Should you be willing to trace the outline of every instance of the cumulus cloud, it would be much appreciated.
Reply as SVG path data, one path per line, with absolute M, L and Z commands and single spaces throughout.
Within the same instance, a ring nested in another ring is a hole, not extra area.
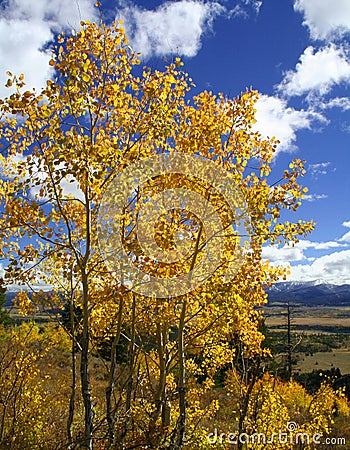
M 201 2 L 194 0 L 182 0 L 174 2 L 166 2 L 154 10 L 143 9 L 136 5 L 127 3 L 124 7 L 119 9 L 117 13 L 117 18 L 124 20 L 127 34 L 135 51 L 141 53 L 143 57 L 157 56 L 171 54 L 177 54 L 192 57 L 196 55 L 201 47 L 201 40 L 206 31 L 211 30 L 213 21 L 218 15 L 222 14 L 227 10 L 224 6 L 217 2 Z
M 340 238 L 340 242 L 341 241 L 345 242 L 350 243 L 350 231 L 346 233 Z
M 306 250 L 317 250 L 315 251 L 329 250 L 343 247 L 347 247 L 347 245 L 337 241 L 315 242 L 308 240 L 300 240 L 299 242 L 294 244 L 294 247 L 287 245 L 280 247 L 269 246 L 263 247 L 262 256 L 265 259 L 277 264 L 282 264 L 295 262 L 300 261 L 313 260 L 317 259 L 313 257 L 311 258 L 305 255 Z
M 336 241 L 316 242 L 309 241 L 307 240 L 303 240 L 305 241 L 301 241 L 297 244 L 295 244 L 301 248 L 308 249 L 323 250 L 327 250 L 345 246 Z
M 343 242 L 350 243 L 350 231 L 349 231 L 343 235 L 339 240 L 341 242 Z M 342 225 L 348 228 L 350 228 L 350 221 L 346 221 L 342 223 Z
M 287 281 L 311 281 L 319 279 L 334 284 L 350 284 L 350 250 L 344 250 L 342 251 L 336 252 L 317 258 L 310 264 L 298 264 L 294 266 L 291 266 L 291 273 Z
M 1 15 L 5 20 L 31 21 L 35 21 L 39 24 L 43 22 L 48 23 L 56 31 L 60 31 L 62 27 L 66 29 L 79 27 L 80 20 L 90 19 L 96 17 L 94 3 L 90 0 L 80 0 L 77 2 L 70 0 L 42 0 L 34 2 L 31 0 L 8 0 L 2 8 Z
M 0 5 L 0 98 L 10 94 L 4 86 L 7 78 L 6 70 L 16 74 L 24 73 L 28 88 L 35 88 L 39 91 L 45 84 L 47 79 L 52 77 L 54 71 L 49 67 L 50 53 L 47 49 L 55 34 L 60 31 L 79 28 L 79 20 L 97 20 L 97 11 L 94 7 L 95 0 L 42 0 L 38 1 L 26 0 L 8 0 Z M 189 0 L 168 1 L 151 10 L 144 9 L 129 0 L 120 0 L 115 10 L 117 17 L 125 20 L 125 28 L 134 50 L 142 53 L 144 57 L 177 54 L 192 57 L 200 50 L 205 33 L 212 30 L 213 21 L 217 16 L 225 14 L 226 19 L 234 16 L 234 8 L 230 11 L 228 1 Z M 236 5 L 249 16 L 253 13 L 258 14 L 261 4 L 260 0 L 239 0 Z
M 262 255 L 264 259 L 268 259 L 274 265 L 290 266 L 291 275 L 288 277 L 288 281 L 313 281 L 319 279 L 330 283 L 337 284 L 350 283 L 350 252 L 349 248 L 350 238 L 350 231 L 340 239 L 321 242 L 312 241 L 304 239 L 294 244 L 294 247 L 287 245 L 281 247 L 267 246 L 263 248 Z M 317 251 L 334 251 L 325 255 L 317 256 Z M 350 228 L 350 221 L 342 223 L 343 225 Z M 308 251 L 313 251 L 312 256 L 308 256 Z
M 293 261 L 300 261 L 306 259 L 302 249 L 294 247 L 294 248 L 289 246 L 285 246 L 281 248 L 271 246 L 262 248 L 262 257 L 274 263 L 278 264 L 289 263 Z
M 295 10 L 303 14 L 304 18 L 303 24 L 309 28 L 311 37 L 314 39 L 326 39 L 332 37 L 338 37 L 350 31 L 350 2 L 347 0 L 334 0 L 330 1 L 324 0 L 295 0 L 294 5 Z
M 46 80 L 52 76 L 52 71 L 48 64 L 50 56 L 47 52 L 41 50 L 44 44 L 52 39 L 52 35 L 50 29 L 45 26 L 37 27 L 35 23 L 26 23 L 23 21 L 15 21 L 9 22 L 0 20 L 0 96 L 3 97 L 9 95 L 9 91 L 4 87 L 7 78 L 6 71 L 8 70 L 15 74 L 19 74 L 24 73 L 27 86 L 38 90 L 45 85 Z
M 304 52 L 300 57 L 300 61 L 296 66 L 295 70 L 286 71 L 283 81 L 277 86 L 278 91 L 287 96 L 299 96 L 305 94 L 323 95 L 330 91 L 332 87 L 343 82 L 350 82 L 350 62 L 343 48 L 331 44 L 317 50 L 311 46 L 307 47 Z
M 326 119 L 320 114 L 313 111 L 298 110 L 287 106 L 286 100 L 276 97 L 260 94 L 256 107 L 257 111 L 255 117 L 257 121 L 255 125 L 255 130 L 261 132 L 263 136 L 268 137 L 275 136 L 280 142 L 278 149 L 280 151 L 291 151 L 295 149 L 296 134 L 298 130 L 305 129 L 311 129 L 315 124 L 315 122 L 322 123 L 326 123 Z
M 33 2 L 29 0 L 8 0 L 0 9 L 0 98 L 9 94 L 8 90 L 4 86 L 7 78 L 6 71 L 10 71 L 15 74 L 24 73 L 28 88 L 41 89 L 45 84 L 46 80 L 52 76 L 52 70 L 49 66 L 50 53 L 44 49 L 53 38 L 55 32 L 79 27 L 79 19 L 94 19 L 95 11 L 92 0 L 81 0 L 77 3 L 70 0 L 42 0 Z

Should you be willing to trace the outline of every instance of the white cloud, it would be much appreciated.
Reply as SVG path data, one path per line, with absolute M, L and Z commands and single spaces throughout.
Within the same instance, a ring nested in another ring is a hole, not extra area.
M 336 97 L 331 99 L 327 102 L 325 102 L 320 105 L 323 108 L 321 109 L 339 108 L 343 111 L 345 111 L 350 110 L 350 98 L 348 97 Z
M 19 154 L 17 155 L 13 155 L 8 158 L 0 158 L 0 174 L 3 178 L 12 179 L 19 173 L 20 167 L 24 168 L 24 172 L 23 181 L 27 181 L 29 185 L 29 194 L 33 199 L 40 200 L 48 200 L 48 197 L 44 197 L 40 196 L 40 189 L 46 185 L 50 185 L 50 178 L 48 173 L 44 166 L 43 161 L 39 161 L 37 157 L 31 157 L 33 173 L 35 173 L 36 180 L 40 181 L 42 185 L 31 184 L 31 178 L 34 176 L 26 170 L 26 166 L 28 157 Z M 84 197 L 83 193 L 73 175 L 69 174 L 61 179 L 60 186 L 62 190 L 61 194 L 63 199 L 73 198 L 83 201 Z M 59 172 L 66 166 L 62 162 L 55 165 L 55 171 Z
M 117 14 L 117 19 L 122 18 L 125 22 L 125 29 L 134 50 L 141 53 L 143 57 L 158 56 L 170 54 L 177 54 L 192 57 L 196 55 L 201 47 L 201 39 L 206 31 L 211 30 L 212 24 L 215 17 L 225 12 L 226 8 L 217 2 L 203 2 L 196 0 L 182 0 L 174 2 L 167 2 L 161 5 L 156 10 L 147 10 L 128 3 L 125 7 L 120 9 Z
M 19 21 L 12 21 L 8 22 L 1 20 L 0 23 L 0 98 L 9 95 L 9 90 L 4 87 L 7 78 L 6 71 L 8 70 L 14 74 L 25 73 L 25 80 L 29 88 L 35 88 L 39 91 L 45 84 L 47 79 L 51 78 L 53 72 L 48 63 L 50 59 L 49 53 L 40 50 L 46 42 L 50 41 L 52 37 L 50 28 L 45 25 L 39 27 L 34 23 Z
M 322 242 L 318 242 L 304 241 L 309 244 L 306 248 L 311 248 L 317 250 L 326 250 L 345 246 L 345 245 L 338 243 L 340 242 L 332 241 Z
M 311 164 L 307 167 L 311 175 L 314 179 L 318 179 L 319 175 L 325 175 L 330 172 L 328 171 L 333 171 L 333 173 L 336 169 L 330 167 L 331 163 L 327 161 L 328 162 L 323 162 L 319 163 Z
M 350 243 L 350 231 L 346 233 L 340 238 L 340 241 Z
M 339 240 L 341 242 L 343 242 L 350 243 L 350 231 L 349 231 L 343 235 Z M 342 223 L 343 226 L 347 228 L 350 228 L 350 221 L 346 221 Z
M 83 201 L 84 197 L 83 193 L 79 187 L 79 185 L 75 178 L 71 174 L 67 174 L 60 182 L 60 186 L 62 190 L 61 195 L 62 199 L 74 198 Z M 37 186 L 33 185 L 30 189 L 30 196 L 37 200 L 48 200 L 48 197 L 40 197 L 40 191 L 41 187 L 45 187 L 45 185 L 50 185 L 50 179 L 49 175 L 47 171 L 43 169 L 43 164 L 38 162 L 37 166 L 38 170 L 36 175 L 39 181 L 40 179 L 43 184 Z M 55 172 L 59 172 L 65 167 L 65 163 L 60 163 L 55 166 Z M 28 180 L 30 181 L 29 173 L 28 175 Z
M 62 198 L 70 198 L 72 197 L 79 200 L 84 201 L 85 199 L 83 191 L 80 189 L 79 184 L 72 175 L 68 175 L 60 181 L 60 186 L 62 189 Z
M 274 263 L 278 264 L 289 263 L 293 261 L 300 261 L 306 259 L 302 249 L 294 247 L 294 248 L 289 246 L 285 246 L 281 248 L 271 246 L 267 247 L 263 247 L 262 252 L 262 257 Z
M 342 251 L 336 252 L 317 258 L 310 264 L 299 264 L 291 267 L 291 273 L 287 281 L 311 281 L 319 279 L 323 280 L 323 281 L 335 284 L 343 284 L 350 283 L 350 250 L 344 250 Z
M 15 74 L 24 73 L 28 88 L 34 87 L 38 90 L 45 86 L 46 80 L 52 76 L 52 70 L 48 64 L 51 56 L 49 52 L 44 50 L 45 46 L 53 39 L 53 32 L 79 27 L 80 16 L 83 19 L 92 19 L 96 16 L 92 0 L 79 0 L 78 4 L 70 0 L 42 0 L 38 1 L 24 0 L 9 0 L 0 10 L 0 98 L 10 94 L 4 86 L 7 78 L 6 71 L 10 71 Z
M 234 5 L 236 6 L 229 11 L 229 16 L 238 17 L 248 18 L 250 15 L 252 9 L 253 13 L 257 15 L 259 12 L 262 5 L 262 1 L 254 0 L 242 0 L 240 4 Z
M 8 0 L 2 11 L 2 15 L 6 20 L 30 21 L 34 21 L 38 23 L 43 22 L 47 23 L 56 31 L 60 31 L 62 27 L 66 29 L 74 27 L 75 28 L 79 27 L 80 20 L 90 19 L 96 17 L 96 11 L 94 7 L 94 2 L 90 0 L 81 0 L 77 1 L 67 0 L 42 0 L 34 2 L 31 0 Z
M 245 0 L 244 3 L 250 5 L 252 7 L 256 14 L 258 14 L 262 5 L 262 0 L 261 1 L 255 0 Z
M 327 250 L 344 247 L 347 247 L 347 244 L 344 244 L 337 241 L 315 242 L 308 240 L 301 240 L 293 245 L 295 246 L 285 245 L 282 247 L 267 246 L 262 248 L 262 258 L 267 259 L 275 264 L 282 264 L 305 260 L 314 260 L 315 258 L 310 258 L 305 255 L 305 250 Z
M 6 283 L 5 282 L 7 292 L 17 292 L 21 290 L 25 291 L 29 291 L 29 290 L 37 292 L 42 290 L 43 291 L 51 291 L 53 288 L 53 286 L 48 284 L 40 278 L 40 275 L 42 275 L 42 271 L 41 273 L 39 269 L 38 271 L 37 269 L 36 278 L 33 284 L 27 285 L 12 284 L 6 285 Z M 4 279 L 5 275 L 5 268 L 3 263 L 0 263 L 0 278 Z M 29 268 L 30 266 L 31 265 L 26 266 Z
M 295 0 L 294 5 L 295 10 L 302 13 L 304 17 L 304 22 L 302 23 L 309 28 L 311 37 L 314 39 L 324 39 L 339 36 L 350 31 L 350 4 L 349 0 Z
M 255 117 L 257 122 L 253 128 L 261 133 L 265 137 L 270 137 L 275 136 L 280 142 L 278 149 L 280 151 L 290 151 L 295 149 L 296 131 L 303 129 L 311 129 L 316 121 L 323 123 L 326 121 L 322 115 L 313 111 L 298 110 L 287 106 L 286 100 L 271 96 L 260 94 L 256 106 L 257 111 Z
M 309 202 L 313 202 L 319 200 L 328 198 L 328 195 L 324 194 L 306 194 L 308 195 L 304 195 L 304 199 L 302 199 Z
M 323 95 L 330 91 L 334 85 L 350 81 L 350 63 L 346 54 L 343 48 L 330 44 L 329 46 L 316 50 L 311 46 L 305 49 L 304 53 L 300 57 L 300 62 L 296 65 L 296 69 L 287 71 L 282 81 L 277 87 L 278 91 L 287 96 L 299 96 L 304 94 Z

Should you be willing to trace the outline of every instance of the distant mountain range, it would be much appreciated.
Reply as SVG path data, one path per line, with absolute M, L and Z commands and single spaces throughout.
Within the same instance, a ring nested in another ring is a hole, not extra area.
M 6 291 L 5 297 L 6 297 L 5 303 L 5 307 L 11 307 L 13 304 L 14 299 L 19 292 L 19 290 L 11 290 L 13 289 Z M 31 299 L 32 297 L 32 291 L 28 291 L 27 289 L 22 289 L 25 290 L 26 290 L 27 293 L 29 298 Z
M 329 284 L 318 280 L 310 282 L 284 282 L 278 283 L 271 287 L 268 291 L 269 304 L 274 305 L 277 303 L 285 303 L 289 300 L 291 304 L 305 305 L 310 306 L 350 306 L 350 284 L 339 285 Z M 17 292 L 6 292 L 6 306 L 10 307 Z
M 338 285 L 330 284 L 317 280 L 316 281 L 306 282 L 284 282 L 278 283 L 271 287 L 268 291 L 269 304 L 285 303 L 289 300 L 290 304 L 295 304 L 313 306 L 350 306 L 350 284 Z

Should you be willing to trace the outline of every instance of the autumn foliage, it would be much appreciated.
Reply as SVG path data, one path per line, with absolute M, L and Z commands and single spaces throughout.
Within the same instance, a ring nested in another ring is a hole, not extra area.
M 313 222 L 286 222 L 281 217 L 283 210 L 297 210 L 305 190 L 298 181 L 304 173 L 303 161 L 295 159 L 282 174 L 273 174 L 272 163 L 278 142 L 274 137 L 266 139 L 253 129 L 257 91 L 248 91 L 233 99 L 205 91 L 191 98 L 192 81 L 182 69 L 182 62 L 177 58 L 160 71 L 140 67 L 140 57 L 131 51 L 120 22 L 109 27 L 85 22 L 75 35 L 60 35 L 50 64 L 56 73 L 40 93 L 27 90 L 23 77 L 10 74 L 7 86 L 13 90 L 9 97 L 0 101 L 0 131 L 2 144 L 0 194 L 2 257 L 9 261 L 4 282 L 8 285 L 14 283 L 32 288 L 35 292 L 30 297 L 25 289 L 18 296 L 17 303 L 23 315 L 48 310 L 56 316 L 65 368 L 70 367 L 70 372 L 46 373 L 40 362 L 55 347 L 53 343 L 42 348 L 43 336 L 32 326 L 23 325 L 2 335 L 0 345 L 9 360 L 10 376 L 1 378 L 0 393 L 1 448 L 63 448 L 125 448 L 202 449 L 213 448 L 206 438 L 216 421 L 229 428 L 238 423 L 241 431 L 249 433 L 282 429 L 294 418 L 307 431 L 328 433 L 337 394 L 326 388 L 312 399 L 293 381 L 285 385 L 260 371 L 269 352 L 262 349 L 263 306 L 268 299 L 264 290 L 287 272 L 262 259 L 263 244 L 293 243 L 313 229 Z M 98 228 L 104 191 L 123 170 L 148 157 L 182 154 L 209 160 L 228 173 L 244 197 L 249 215 L 250 238 L 243 250 L 244 258 L 233 278 L 225 283 L 224 274 L 237 249 L 238 235 L 233 232 L 237 219 L 230 214 L 224 197 L 196 172 L 191 176 L 175 173 L 158 175 L 134 194 L 124 211 L 114 218 L 122 224 L 122 242 L 130 258 L 137 267 L 161 278 L 170 278 L 189 271 L 206 258 L 207 237 L 196 214 L 175 207 L 156 219 L 155 239 L 164 251 L 174 251 L 177 235 L 189 241 L 188 256 L 171 266 L 147 257 L 137 241 L 137 217 L 146 199 L 170 189 L 180 188 L 196 192 L 216 209 L 224 225 L 222 263 L 207 280 L 181 296 L 142 295 L 134 290 L 111 270 L 100 247 Z M 50 426 L 58 429 L 56 442 L 45 440 Z M 43 282 L 51 286 L 50 293 L 35 290 L 35 286 Z M 238 356 L 250 369 L 239 371 L 235 365 Z M 217 373 L 224 370 L 226 382 L 218 387 Z M 58 310 L 68 311 L 68 319 L 64 324 Z M 13 420 L 14 401 L 22 412 Z M 222 407 L 230 412 L 225 423 Z M 102 359 L 101 347 L 109 349 Z

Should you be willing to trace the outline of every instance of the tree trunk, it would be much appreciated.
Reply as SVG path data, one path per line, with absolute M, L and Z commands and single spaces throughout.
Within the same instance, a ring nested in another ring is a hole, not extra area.
M 177 448 L 181 449 L 183 445 L 185 437 L 186 425 L 186 397 L 185 360 L 184 337 L 185 320 L 186 314 L 187 303 L 187 299 L 185 296 L 183 303 L 180 320 L 179 327 L 178 345 L 179 357 L 179 408 L 180 412 L 179 421 L 178 433 Z
M 186 382 L 185 359 L 186 358 L 185 351 L 184 337 L 185 325 L 185 321 L 187 310 L 187 298 L 184 294 L 183 299 L 182 308 L 179 322 L 178 337 L 178 351 L 179 373 L 178 392 L 179 390 L 179 418 L 177 430 L 177 437 L 176 444 L 171 445 L 169 449 L 181 449 L 185 441 L 186 425 Z M 201 222 L 198 232 L 190 268 L 190 274 L 193 271 L 199 251 L 199 246 L 204 224 Z M 190 277 L 189 283 L 192 284 L 192 277 Z M 208 193 L 207 199 L 209 202 L 210 196 Z
M 82 447 L 89 450 L 93 450 L 93 407 L 91 393 L 91 389 L 89 373 L 89 352 L 90 330 L 89 298 L 88 287 L 88 282 L 86 273 L 83 273 L 82 279 L 83 289 L 83 331 L 82 340 L 81 363 L 81 384 L 84 407 L 84 438 Z
M 240 399 L 240 409 L 238 429 L 238 438 L 245 432 L 245 422 L 248 412 L 250 398 L 257 379 L 260 366 L 260 358 L 259 358 L 253 368 L 253 372 L 251 377 L 249 381 L 248 380 L 249 373 L 243 375 L 241 379 L 243 384 L 245 381 L 245 375 L 247 375 L 247 384 L 248 382 L 247 390 L 243 398 Z M 237 450 L 242 450 L 244 444 L 238 439 Z
M 179 374 L 178 386 L 179 396 L 179 416 L 176 433 L 174 438 L 174 442 L 169 446 L 169 450 L 177 450 L 182 448 L 184 443 L 185 438 L 186 426 L 186 383 L 185 360 L 184 335 L 185 323 L 186 312 L 187 308 L 187 299 L 184 295 L 180 319 L 179 323 L 178 336 L 178 352 Z
M 119 302 L 117 330 L 112 343 L 111 354 L 111 364 L 109 374 L 109 379 L 108 386 L 106 390 L 106 415 L 108 426 L 108 448 L 113 448 L 115 444 L 115 412 L 112 405 L 112 397 L 115 385 L 115 375 L 117 355 L 117 346 L 119 342 L 121 333 L 122 324 L 123 302 L 123 298 L 124 297 L 120 296 Z
M 125 449 L 125 443 L 124 443 L 126 435 L 129 429 L 130 419 L 130 414 L 132 395 L 134 376 L 133 378 L 135 355 L 135 336 L 136 338 L 135 332 L 136 310 L 136 296 L 137 295 L 133 294 L 132 311 L 132 320 L 131 327 L 130 346 L 129 369 L 126 397 L 125 416 L 126 416 L 125 420 L 121 434 L 119 438 L 119 449 Z
M 161 415 L 162 423 L 162 427 L 164 428 L 169 425 L 170 419 L 170 405 L 166 397 L 166 380 L 168 365 L 168 359 L 169 359 L 167 347 L 168 337 L 168 325 L 166 324 L 162 325 L 157 323 L 156 339 L 159 358 L 159 378 L 157 390 L 154 396 L 155 408 L 151 415 L 149 423 L 148 436 L 150 445 L 154 445 L 155 443 L 154 435 L 156 430 L 156 425 L 159 418 Z
M 76 345 L 75 322 L 75 318 L 73 300 L 74 299 L 70 298 L 70 318 L 71 322 L 72 344 L 71 358 L 72 360 L 72 379 L 71 392 L 69 406 L 69 413 L 67 423 L 67 428 L 68 448 L 71 448 L 73 441 L 72 432 L 71 430 L 74 417 L 75 405 L 76 383 L 76 354 L 75 349 Z

